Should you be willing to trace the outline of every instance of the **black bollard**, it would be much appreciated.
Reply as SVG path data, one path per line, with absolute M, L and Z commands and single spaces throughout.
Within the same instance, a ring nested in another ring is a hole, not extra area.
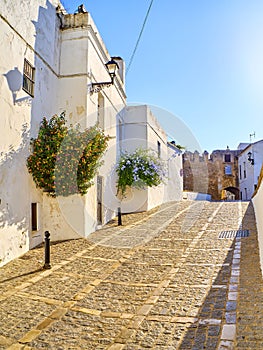
M 50 235 L 49 231 L 45 231 L 45 263 L 43 267 L 45 269 L 49 269 L 51 268 L 50 261 Z
M 119 206 L 118 209 L 118 226 L 121 226 L 122 224 L 121 212 L 121 208 Z

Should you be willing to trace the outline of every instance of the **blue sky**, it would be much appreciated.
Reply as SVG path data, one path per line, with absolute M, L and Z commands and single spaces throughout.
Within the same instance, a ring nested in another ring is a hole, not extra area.
M 170 121 L 163 126 L 181 143 L 185 142 L 180 137 L 180 128 L 176 130 L 178 124 L 172 120 L 178 118 L 187 125 L 203 150 L 224 149 L 228 146 L 235 150 L 240 142 L 250 142 L 249 135 L 255 132 L 256 136 L 253 142 L 263 138 L 263 0 L 186 0 L 182 1 L 174 0 L 154 0 L 139 46 L 126 79 L 127 102 L 153 105 L 169 113 Z M 135 0 L 131 1 L 115 0 L 110 2 L 105 0 L 91 0 L 87 1 L 63 0 L 67 12 L 73 13 L 82 2 L 91 14 L 109 51 L 112 56 L 121 56 L 128 64 L 151 0 Z

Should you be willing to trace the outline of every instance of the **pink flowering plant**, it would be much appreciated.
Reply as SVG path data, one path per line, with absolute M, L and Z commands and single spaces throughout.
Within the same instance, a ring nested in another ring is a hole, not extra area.
M 164 182 L 166 175 L 165 167 L 163 162 L 161 160 L 153 151 L 139 148 L 132 153 L 125 153 L 121 156 L 117 165 L 116 171 L 118 175 L 117 190 L 117 194 L 121 194 L 121 196 L 125 196 L 127 189 L 127 187 L 131 187 L 141 189 L 145 189 L 148 185 L 148 187 L 152 187 L 157 186 Z

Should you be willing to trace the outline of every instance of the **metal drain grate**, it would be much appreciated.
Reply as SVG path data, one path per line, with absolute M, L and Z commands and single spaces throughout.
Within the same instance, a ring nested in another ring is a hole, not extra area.
M 249 235 L 249 230 L 233 230 L 231 231 L 221 231 L 218 238 L 239 238 L 248 237 Z

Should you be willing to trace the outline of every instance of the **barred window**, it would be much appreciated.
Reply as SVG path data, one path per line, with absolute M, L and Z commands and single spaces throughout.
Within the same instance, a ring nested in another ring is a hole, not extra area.
M 30 96 L 34 97 L 34 92 L 35 74 L 35 69 L 25 58 L 24 62 L 23 79 L 23 90 L 27 92 Z

